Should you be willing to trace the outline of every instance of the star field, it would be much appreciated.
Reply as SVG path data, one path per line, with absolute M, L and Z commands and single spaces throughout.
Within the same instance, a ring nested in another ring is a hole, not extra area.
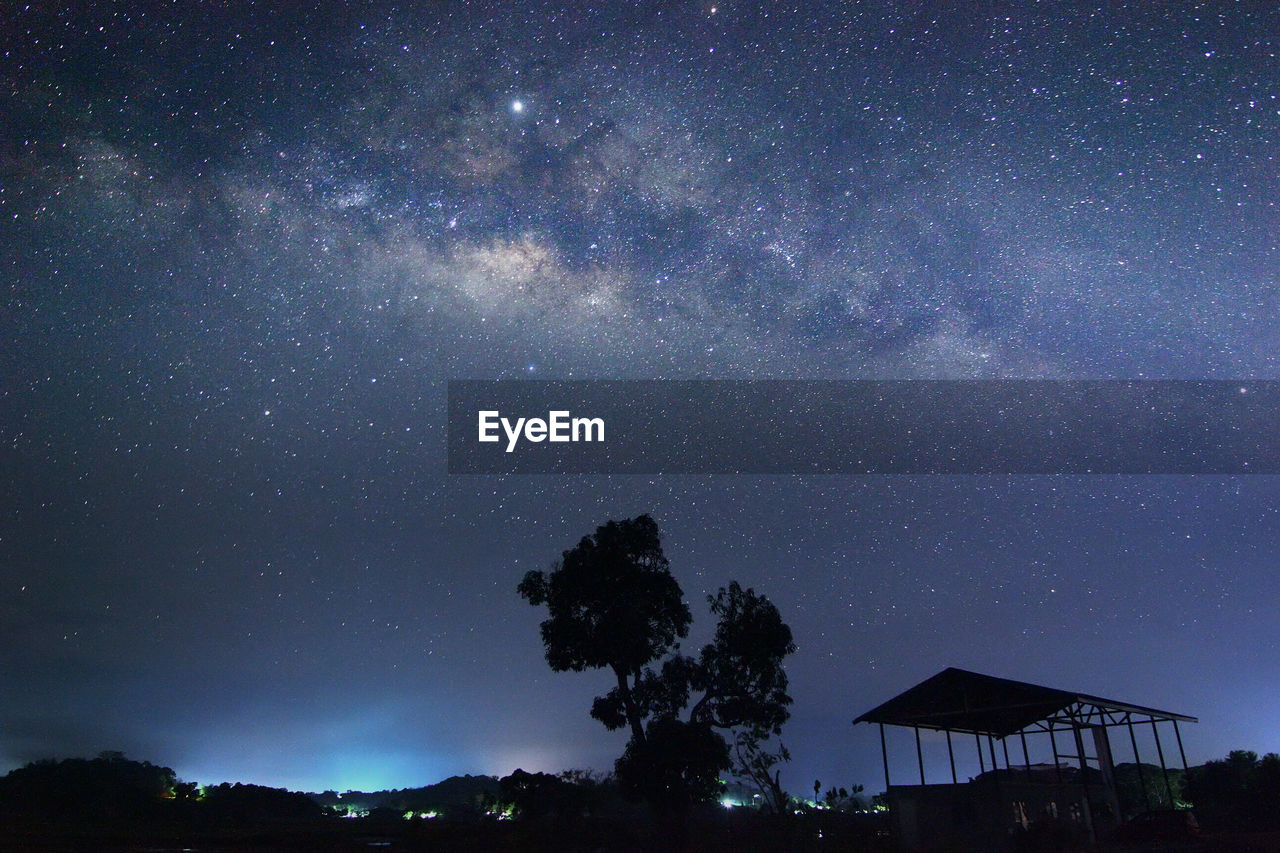
M 611 766 L 623 743 L 586 717 L 599 680 L 548 671 L 533 611 L 514 586 L 605 520 L 652 512 L 701 631 L 704 595 L 736 578 L 770 596 L 796 633 L 787 783 L 878 784 L 878 745 L 850 719 L 947 665 L 1084 691 L 1200 716 L 1187 744 L 1193 760 L 1280 749 L 1278 732 L 1255 709 L 1275 704 L 1279 484 L 1272 477 L 448 477 L 445 472 L 445 382 L 465 378 L 1279 378 L 1280 12 L 1257 4 L 1123 5 L 608 3 L 597 9 L 483 2 L 280 11 L 249 2 L 191 13 L 163 3 L 15 9 L 0 41 L 0 267 L 2 274 L 0 611 L 8 705 L 0 714 L 0 764 L 121 749 L 204 782 L 238 780 L 316 789 L 423 785 L 451 774 Z

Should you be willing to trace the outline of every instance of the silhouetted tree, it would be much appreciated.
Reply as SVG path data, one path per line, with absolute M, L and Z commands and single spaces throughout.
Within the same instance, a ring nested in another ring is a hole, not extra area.
M 744 782 L 755 786 L 763 799 L 764 807 L 778 814 L 784 813 L 788 802 L 788 796 L 781 785 L 779 764 L 790 761 L 790 755 L 784 744 L 779 743 L 776 748 L 769 748 L 766 744 L 768 733 L 757 728 L 748 728 L 735 733 L 732 756 L 732 769 L 735 776 Z
M 616 768 L 620 785 L 656 804 L 671 806 L 685 796 L 700 800 L 714 796 L 719 772 L 730 767 L 730 749 L 716 729 L 734 731 L 735 775 L 756 782 L 772 801 L 785 802 L 775 765 L 790 758 L 783 746 L 766 746 L 790 715 L 784 659 L 795 650 L 791 632 L 770 600 L 734 582 L 707 599 L 718 622 L 713 640 L 694 658 L 678 654 L 678 640 L 686 635 L 691 616 L 662 551 L 657 525 L 646 515 L 631 520 L 608 522 L 565 554 L 550 575 L 529 571 L 518 590 L 533 605 L 547 604 L 550 617 L 540 625 L 548 662 L 557 671 L 608 667 L 614 671 L 618 685 L 592 703 L 591 715 L 611 730 L 630 727 L 631 738 Z M 659 668 L 649 666 L 669 654 Z
M 1210 761 L 1189 771 L 1184 789 L 1186 798 L 1193 804 L 1197 814 L 1209 828 L 1266 829 L 1280 827 L 1280 756 L 1273 753 L 1265 755 L 1260 761 L 1253 751 L 1235 750 L 1222 760 Z
M 268 824 L 280 822 L 290 823 L 318 819 L 324 815 L 324 808 L 308 795 L 260 785 L 237 783 L 224 783 L 204 788 L 201 806 L 205 816 L 213 821 L 230 824 Z
M 173 816 L 173 800 L 189 790 L 176 776 L 172 769 L 126 759 L 122 752 L 103 752 L 95 759 L 68 759 L 61 761 L 38 761 L 13 771 L 0 780 L 0 808 L 32 818 L 87 824 L 106 822 L 162 819 Z
M 691 615 L 662 550 L 657 525 L 648 514 L 634 519 L 608 522 L 564 555 L 549 576 L 540 571 L 529 571 L 519 585 L 519 593 L 533 605 L 547 605 L 550 617 L 540 625 L 548 663 L 554 671 L 611 668 L 617 680 L 608 710 L 593 708 L 592 715 L 611 714 L 615 708 L 639 742 L 645 739 L 643 724 L 646 713 L 635 694 L 645 666 L 674 649 L 687 633 Z
M 785 746 L 769 742 L 789 716 L 788 682 L 782 661 L 795 650 L 791 632 L 775 606 L 765 597 L 734 582 L 707 599 L 712 613 L 719 618 L 712 642 L 703 647 L 697 659 L 676 655 L 664 662 L 660 671 L 646 670 L 639 679 L 636 694 L 654 718 L 677 717 L 696 695 L 688 714 L 689 722 L 733 732 L 733 750 L 724 749 L 729 758 L 721 769 L 732 767 L 735 776 L 758 787 L 768 806 L 781 813 L 786 803 L 777 765 L 790 759 Z M 620 727 L 616 711 L 611 715 L 598 713 L 603 700 L 597 700 L 595 715 L 613 727 Z M 616 709 L 616 698 L 609 696 L 602 703 Z
M 723 728 L 745 726 L 778 733 L 789 716 L 788 706 L 793 702 L 787 693 L 788 681 L 781 662 L 796 650 L 790 629 L 782 620 L 779 611 L 768 599 L 734 582 L 708 599 L 711 611 L 719 619 L 713 641 L 703 648 L 697 665 L 690 668 L 692 686 L 703 694 L 690 711 L 690 718 Z
M 555 775 L 537 772 L 531 773 L 518 769 L 498 781 L 498 791 L 486 801 L 486 811 L 514 816 L 523 820 L 549 820 L 559 827 L 569 827 L 579 822 L 586 816 L 598 812 L 609 797 L 617 795 L 611 777 L 600 778 L 589 771 L 571 770 Z
M 518 816 L 527 819 L 534 819 L 565 812 L 572 808 L 571 784 L 556 776 L 540 772 L 532 773 L 518 769 L 500 780 L 500 802 L 513 805 Z
M 770 600 L 734 582 L 709 599 L 712 613 L 719 618 L 713 642 L 704 647 L 694 672 L 693 686 L 704 693 L 690 711 L 690 718 L 734 731 L 733 772 L 736 777 L 757 786 L 767 807 L 779 814 L 785 810 L 787 796 L 781 785 L 778 765 L 790 760 L 790 754 L 780 740 L 774 747 L 769 738 L 781 734 L 781 727 L 789 717 L 788 681 L 782 661 L 796 649 L 791 632 Z
M 719 774 L 729 763 L 728 748 L 723 738 L 706 723 L 686 722 L 670 717 L 660 717 L 649 722 L 646 728 L 648 737 L 643 742 L 632 738 L 616 765 L 616 772 L 624 793 L 644 799 L 664 810 L 680 812 L 691 803 L 701 802 L 714 798 L 719 791 Z
M 1181 768 L 1168 768 L 1163 770 L 1157 765 L 1127 762 L 1115 765 L 1114 772 L 1117 795 L 1123 816 L 1128 819 L 1144 811 L 1175 808 L 1177 804 L 1185 799 L 1184 789 L 1186 780 Z M 1173 801 L 1168 798 L 1172 789 Z
M 861 784 L 855 784 L 851 789 L 833 786 L 828 789 L 819 801 L 816 796 L 821 786 L 815 787 L 815 799 L 816 804 L 829 810 L 836 810 L 847 811 L 861 809 L 861 803 L 857 796 L 865 790 Z

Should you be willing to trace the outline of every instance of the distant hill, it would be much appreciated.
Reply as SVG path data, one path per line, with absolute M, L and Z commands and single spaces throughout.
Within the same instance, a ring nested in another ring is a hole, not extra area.
M 442 813 L 475 810 L 480 808 L 481 800 L 487 795 L 491 798 L 497 797 L 500 787 L 498 778 L 485 775 L 452 776 L 440 782 L 420 788 L 395 789 L 371 792 L 351 791 L 340 793 L 333 791 L 307 795 L 321 805 L 358 814 L 367 813 L 379 808 L 421 812 L 437 811 Z

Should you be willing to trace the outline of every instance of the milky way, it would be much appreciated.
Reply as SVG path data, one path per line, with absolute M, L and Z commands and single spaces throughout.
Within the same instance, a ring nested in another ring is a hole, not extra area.
M 849 720 L 907 686 L 951 664 L 1201 716 L 1187 743 L 1193 760 L 1280 748 L 1280 733 L 1250 710 L 1276 703 L 1277 484 L 1272 477 L 447 477 L 444 465 L 444 383 L 461 378 L 1278 378 L 1280 13 L 1244 3 L 1170 9 L 1136 5 L 800 4 L 608 3 L 593 12 L 544 4 L 448 3 L 277 14 L 252 5 L 187 16 L 164 10 L 15 11 L 3 39 L 0 139 L 0 260 L 5 271 L 0 419 L 6 489 L 0 544 L 0 633 L 6 648 L 0 763 L 121 749 L 201 781 L 242 780 L 320 789 L 424 784 L 454 773 L 611 766 L 623 743 L 586 716 L 600 678 L 551 673 L 541 658 L 536 613 L 515 595 L 515 584 L 608 519 L 652 512 L 662 528 L 670 560 L 705 633 L 704 596 L 735 577 L 772 597 L 796 632 L 788 784 L 878 782 L 877 744 Z

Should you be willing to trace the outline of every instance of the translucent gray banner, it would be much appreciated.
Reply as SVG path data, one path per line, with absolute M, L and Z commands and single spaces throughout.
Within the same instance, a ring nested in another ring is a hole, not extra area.
M 449 382 L 448 469 L 453 474 L 1280 474 L 1280 382 L 1270 381 L 987 380 L 957 381 L 751 381 L 711 380 L 493 381 L 468 380 Z

